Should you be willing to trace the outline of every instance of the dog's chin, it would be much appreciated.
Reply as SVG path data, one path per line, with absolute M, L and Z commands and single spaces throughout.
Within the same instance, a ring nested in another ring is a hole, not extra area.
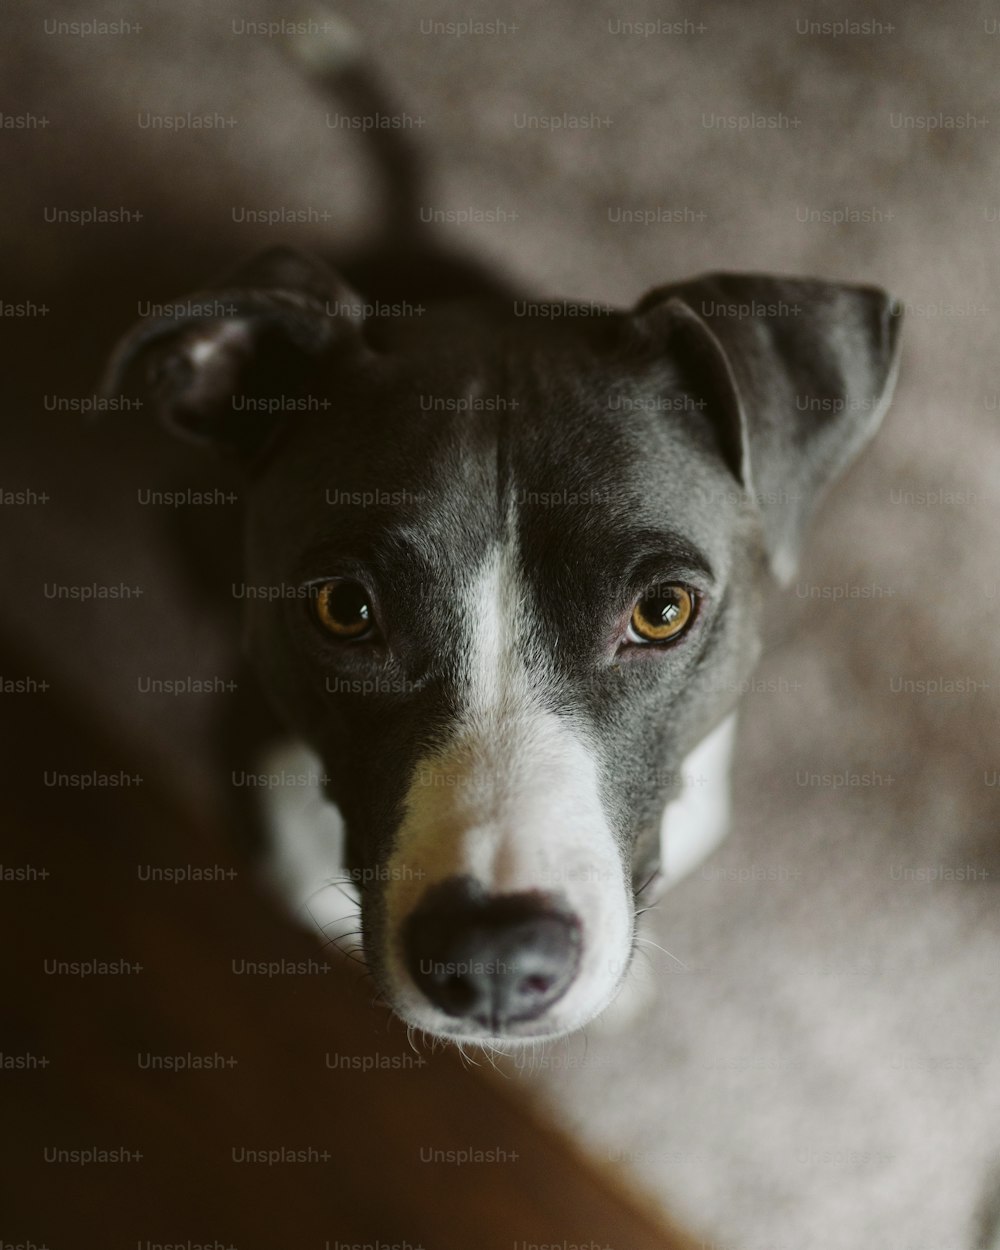
M 571 1034 L 598 1017 L 603 1008 L 576 1021 L 562 1024 L 556 1020 L 537 1020 L 513 1023 L 507 1031 L 496 1033 L 472 1021 L 449 1017 L 431 1019 L 410 1013 L 396 1012 L 409 1028 L 428 1038 L 465 1046 L 479 1046 L 493 1050 L 513 1049 L 542 1042 L 556 1041 Z
M 587 1001 L 579 987 L 571 986 L 564 999 L 554 1004 L 552 1009 L 539 1018 L 513 1021 L 499 1033 L 473 1019 L 449 1015 L 430 1004 L 415 986 L 407 984 L 390 988 L 386 994 L 389 1006 L 408 1029 L 429 1039 L 437 1039 L 461 1045 L 477 1045 L 495 1050 L 562 1039 L 595 1021 L 616 1001 L 629 980 L 626 968 L 618 982 L 596 1000 Z

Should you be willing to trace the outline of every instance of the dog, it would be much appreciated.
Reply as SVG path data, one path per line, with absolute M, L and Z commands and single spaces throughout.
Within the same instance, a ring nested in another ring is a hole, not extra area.
M 271 795 L 280 875 L 296 901 L 329 896 L 320 927 L 346 936 L 358 906 L 362 953 L 386 1002 L 409 1026 L 459 1043 L 510 1044 L 565 1035 L 597 1017 L 622 989 L 633 948 L 637 907 L 692 870 L 728 830 L 728 772 L 739 690 L 758 661 L 763 604 L 794 574 L 809 521 L 826 492 L 874 434 L 891 399 L 898 364 L 900 319 L 892 299 L 878 288 L 772 275 L 716 273 L 655 287 L 629 309 L 523 297 L 419 235 L 414 159 L 396 130 L 374 133 L 393 204 L 389 232 L 373 256 L 336 268 L 306 253 L 274 248 L 180 305 L 181 315 L 146 321 L 126 336 L 112 359 L 105 390 L 141 394 L 171 431 L 241 461 L 247 477 L 245 646 L 262 687 L 287 728 L 313 755 L 273 755 L 279 772 L 321 774 L 322 812 L 310 791 L 290 786 Z M 381 109 L 369 70 L 340 52 L 327 74 L 360 115 Z

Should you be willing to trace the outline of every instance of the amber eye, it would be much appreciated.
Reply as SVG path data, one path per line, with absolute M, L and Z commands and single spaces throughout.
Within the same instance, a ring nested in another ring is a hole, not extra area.
M 374 614 L 367 590 L 357 582 L 345 579 L 335 579 L 319 585 L 315 603 L 315 611 L 320 624 L 330 633 L 343 640 L 361 639 L 374 629 Z
M 695 594 L 682 585 L 668 584 L 652 586 L 634 606 L 627 635 L 631 641 L 637 641 L 661 643 L 671 641 L 681 636 L 692 622 L 695 614 Z

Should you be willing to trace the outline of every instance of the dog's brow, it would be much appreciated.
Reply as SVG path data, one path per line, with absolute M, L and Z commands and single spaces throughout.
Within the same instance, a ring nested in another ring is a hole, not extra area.
M 407 526 L 388 530 L 379 535 L 372 549 L 372 560 L 376 565 L 406 564 L 434 565 L 437 561 L 438 557 L 428 537 L 422 531 Z
M 680 569 L 700 573 L 714 581 L 716 576 L 712 563 L 705 554 L 686 537 L 672 530 L 645 529 L 625 535 L 615 544 L 618 549 L 628 553 L 628 562 L 637 569 L 657 560 L 666 560 Z

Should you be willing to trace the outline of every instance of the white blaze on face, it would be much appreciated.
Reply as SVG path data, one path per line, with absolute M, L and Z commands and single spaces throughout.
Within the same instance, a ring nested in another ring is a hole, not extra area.
M 511 552 L 497 549 L 470 579 L 463 596 L 461 619 L 467 624 L 459 712 L 449 743 L 416 764 L 387 875 L 385 941 L 393 1004 L 407 1020 L 433 1032 L 472 1037 L 478 1028 L 446 1015 L 423 997 L 406 972 L 401 940 L 402 925 L 430 887 L 453 876 L 472 877 L 489 895 L 538 891 L 559 895 L 581 925 L 582 945 L 577 977 L 560 1000 L 543 1016 L 518 1030 L 524 1037 L 571 1031 L 593 1017 L 611 1000 L 626 968 L 631 947 L 632 901 L 623 862 L 601 803 L 596 760 L 587 742 L 569 721 L 545 708 L 537 684 L 544 681 L 545 667 L 531 658 L 531 629 Z

